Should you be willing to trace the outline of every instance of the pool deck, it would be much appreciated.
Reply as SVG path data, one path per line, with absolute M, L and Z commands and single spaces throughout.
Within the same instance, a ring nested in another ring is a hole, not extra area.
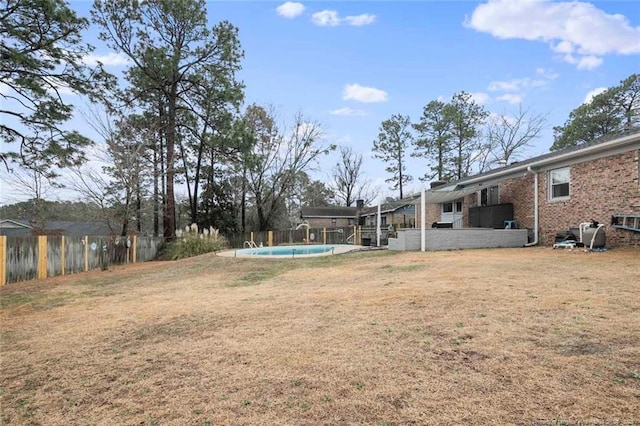
M 304 254 L 282 255 L 259 255 L 251 254 L 246 252 L 240 253 L 241 250 L 250 250 L 248 249 L 235 249 L 222 251 L 217 253 L 218 256 L 229 257 L 262 259 L 266 258 L 277 259 L 284 259 L 318 257 L 323 256 L 344 254 L 353 251 L 357 251 L 369 248 L 358 245 L 334 245 L 334 250 L 322 253 Z M 309 247 L 304 245 L 293 245 L 291 246 L 273 246 L 276 247 Z

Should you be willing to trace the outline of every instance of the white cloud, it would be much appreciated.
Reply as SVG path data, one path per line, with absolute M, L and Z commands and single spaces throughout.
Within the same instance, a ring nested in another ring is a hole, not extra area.
M 120 53 L 111 52 L 109 53 L 100 55 L 94 54 L 89 54 L 83 57 L 83 62 L 90 66 L 95 66 L 99 62 L 106 66 L 122 66 L 130 64 L 130 60 L 124 55 Z
M 590 56 L 577 57 L 569 53 L 562 56 L 562 59 L 566 62 L 577 66 L 578 69 L 586 69 L 588 70 L 596 68 L 602 64 L 603 60 L 599 57 L 590 55 Z
M 365 103 L 386 102 L 388 98 L 388 94 L 383 90 L 371 87 L 362 86 L 356 83 L 357 84 L 346 84 L 344 90 L 342 100 L 353 100 Z
M 579 59 L 577 66 L 578 69 L 585 69 L 590 70 L 596 68 L 601 65 L 603 61 L 601 57 L 591 56 L 584 56 Z
M 344 18 L 340 18 L 338 12 L 334 10 L 324 10 L 319 12 L 313 13 L 311 19 L 314 24 L 320 26 L 337 26 L 345 23 L 352 26 L 362 26 L 371 24 L 376 21 L 376 16 L 371 14 L 365 14 L 348 16 Z
M 536 75 L 537 75 L 547 80 L 555 80 L 559 75 L 551 70 L 549 69 L 541 68 L 541 67 L 536 69 Z
M 511 92 L 515 91 L 520 90 L 520 80 L 513 80 L 509 81 L 491 81 L 488 87 L 488 90 L 493 91 L 511 91 Z
M 276 8 L 276 11 L 280 16 L 291 19 L 296 17 L 302 14 L 305 9 L 305 7 L 302 3 L 296 2 L 287 1 Z
M 593 69 L 601 64 L 603 55 L 618 54 L 627 55 L 640 53 L 640 26 L 634 27 L 625 16 L 618 14 L 609 14 L 589 3 L 577 1 L 569 2 L 557 2 L 526 0 L 521 1 L 501 0 L 491 0 L 476 7 L 471 17 L 465 20 L 465 25 L 478 31 L 488 33 L 499 39 L 521 39 L 548 43 L 552 51 L 560 55 L 561 59 L 576 66 L 580 69 Z
M 550 82 L 558 77 L 558 74 L 554 73 L 550 70 L 547 70 L 543 68 L 539 68 L 535 70 L 538 78 L 532 78 L 528 77 L 512 79 L 507 81 L 493 81 L 488 85 L 488 90 L 492 91 L 515 92 L 527 89 L 544 87 L 550 84 Z
M 311 19 L 314 24 L 320 26 L 338 26 L 340 23 L 340 19 L 336 10 L 324 10 L 320 12 L 313 13 Z
M 605 87 L 599 87 L 592 90 L 587 93 L 583 102 L 583 104 L 587 104 L 591 102 L 594 97 L 602 93 L 608 89 Z
M 501 92 L 501 94 L 495 97 L 496 100 L 503 101 L 513 104 L 517 104 L 521 103 L 527 93 L 533 89 L 539 89 L 547 86 L 558 77 L 558 74 L 549 69 L 539 67 L 535 71 L 535 77 L 529 77 L 517 78 L 501 81 L 493 81 L 489 83 L 488 90 L 492 92 Z
M 368 115 L 368 112 L 363 110 L 348 108 L 350 107 L 344 107 L 342 108 L 330 111 L 330 114 L 334 115 L 345 116 L 364 116 Z
M 376 21 L 376 16 L 371 14 L 363 14 L 359 15 L 353 16 L 348 16 L 343 19 L 348 25 L 355 26 L 362 26 L 371 24 Z
M 471 99 L 476 103 L 480 105 L 482 105 L 486 103 L 490 100 L 490 96 L 486 93 L 482 92 L 471 92 L 470 95 L 471 95 Z
M 501 101 L 505 101 L 511 104 L 519 104 L 521 103 L 523 99 L 523 95 L 510 93 L 507 93 L 497 97 L 496 99 Z

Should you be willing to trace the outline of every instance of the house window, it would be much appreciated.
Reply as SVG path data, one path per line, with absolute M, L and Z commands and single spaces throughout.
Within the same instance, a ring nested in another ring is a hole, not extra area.
M 387 217 L 385 216 L 381 216 L 381 226 L 383 226 L 387 224 Z
M 445 203 L 442 204 L 442 213 L 461 213 L 463 208 L 463 199 L 460 199 L 453 202 L 449 202 Z
M 332 225 L 335 226 L 336 226 L 337 222 L 337 219 L 336 218 L 332 218 L 331 221 Z
M 348 226 L 350 226 L 354 224 L 354 219 L 350 218 L 348 218 Z
M 553 170 L 549 171 L 549 200 L 560 200 L 569 198 L 570 192 L 569 193 L 570 177 L 570 167 Z
M 499 204 L 499 197 L 498 186 L 497 185 L 485 188 L 480 191 L 480 205 L 485 206 Z

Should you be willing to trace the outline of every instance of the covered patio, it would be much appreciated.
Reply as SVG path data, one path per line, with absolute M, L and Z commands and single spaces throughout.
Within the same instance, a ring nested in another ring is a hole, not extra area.
M 426 251 L 480 248 L 521 247 L 528 245 L 530 232 L 526 229 L 514 229 L 513 212 L 508 209 L 512 205 L 496 205 L 467 208 L 467 217 L 461 213 L 459 217 L 454 216 L 457 209 L 456 204 L 462 204 L 461 200 L 467 196 L 485 190 L 489 190 L 497 181 L 493 181 L 460 186 L 452 186 L 440 188 L 434 188 L 428 191 L 423 190 L 420 199 L 420 217 L 417 228 L 398 230 L 395 238 L 389 238 L 388 246 L 390 250 L 406 251 L 419 250 Z M 437 222 L 426 221 L 426 205 L 443 205 L 450 204 L 453 211 L 450 220 L 445 220 L 444 209 L 443 214 Z M 500 210 L 496 216 L 484 217 L 485 210 Z

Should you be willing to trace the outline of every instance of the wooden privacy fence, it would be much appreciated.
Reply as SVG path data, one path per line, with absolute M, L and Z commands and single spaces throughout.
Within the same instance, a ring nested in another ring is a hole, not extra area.
M 106 269 L 109 264 L 133 263 L 147 261 L 155 258 L 163 239 L 159 237 L 122 237 L 88 236 L 81 237 L 69 236 L 39 236 L 17 237 L 0 236 L 0 286 L 11 283 L 75 273 L 100 268 Z

